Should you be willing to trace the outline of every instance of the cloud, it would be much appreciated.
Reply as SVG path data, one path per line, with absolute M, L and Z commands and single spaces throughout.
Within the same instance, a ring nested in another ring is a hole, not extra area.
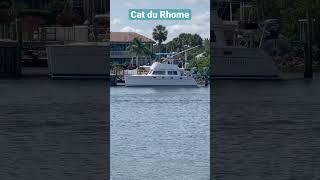
M 122 21 L 121 20 L 117 18 L 113 18 L 111 17 L 110 23 L 111 29 L 120 29 L 118 28 L 122 27 Z
M 172 25 L 167 27 L 168 31 L 169 31 L 169 35 L 168 40 L 172 39 L 172 38 L 176 37 L 180 34 L 183 33 L 187 33 L 198 34 L 204 38 L 208 38 L 209 33 L 210 29 L 207 28 L 200 25 L 192 24 L 187 25 L 185 24 L 178 24 L 176 25 Z
M 156 8 L 156 4 L 160 2 L 159 0 L 123 0 L 121 6 L 114 0 L 111 1 L 115 3 L 114 5 L 117 9 L 113 8 L 112 12 L 111 10 L 111 31 L 117 32 L 135 32 L 150 38 L 152 38 L 152 32 L 155 25 L 161 24 L 167 27 L 168 33 L 168 37 L 165 43 L 170 41 L 181 33 L 186 33 L 199 34 L 203 38 L 210 38 L 210 12 L 208 4 L 210 3 L 210 0 L 172 0 L 172 7 L 179 8 L 182 3 L 192 8 L 192 20 L 190 21 L 145 21 L 137 22 L 129 21 L 127 15 L 127 9 L 138 7 L 136 6 L 144 4 L 143 5 L 144 8 Z M 160 8 L 165 8 L 164 6 Z M 114 20 L 112 17 L 115 17 Z
M 192 21 L 187 24 L 177 23 L 179 24 L 172 25 L 168 25 L 167 28 L 169 33 L 167 42 L 168 41 L 172 40 L 172 39 L 182 33 L 187 33 L 198 34 L 203 38 L 209 38 L 210 36 L 210 12 L 208 11 L 203 13 L 195 15 L 194 16 L 192 20 Z
M 194 4 L 200 4 L 205 3 L 209 4 L 210 2 L 210 0 L 184 0 L 185 3 Z
M 123 4 L 127 7 L 131 8 L 135 6 L 135 4 L 131 2 L 126 2 Z
M 162 24 L 166 27 L 168 31 L 168 35 L 167 39 L 165 43 L 170 41 L 177 36 L 182 33 L 187 33 L 198 34 L 203 38 L 209 38 L 210 36 L 210 13 L 209 11 L 205 11 L 200 13 L 194 14 L 191 21 L 178 21 L 174 24 L 175 23 L 168 24 L 164 23 Z M 136 24 L 127 26 L 118 19 L 112 19 L 111 24 L 111 29 L 117 31 L 117 29 L 121 32 L 135 32 L 150 38 L 152 38 L 152 33 L 153 29 L 156 24 L 160 24 L 162 23 L 157 23 L 155 24 L 151 22 L 150 21 L 148 25 L 142 26 L 137 26 Z
M 127 27 L 122 27 L 124 28 L 120 29 L 120 32 L 132 32 L 140 33 L 144 32 L 140 29 L 134 28 L 129 26 L 125 26 Z
M 210 13 L 211 12 L 207 11 L 206 12 L 199 14 L 194 15 L 192 18 L 192 22 L 195 23 L 206 23 L 210 22 Z
M 121 20 L 116 18 L 115 18 L 111 20 L 111 25 L 120 25 L 121 24 Z

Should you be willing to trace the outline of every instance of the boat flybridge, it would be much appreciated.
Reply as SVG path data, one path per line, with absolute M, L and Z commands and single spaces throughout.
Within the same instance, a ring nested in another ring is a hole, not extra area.
M 192 75 L 188 72 L 186 72 L 183 68 L 179 68 L 177 64 L 166 63 L 154 62 L 150 68 L 149 72 L 147 74 L 143 75 L 127 75 L 123 78 L 125 78 L 125 85 L 128 86 L 197 86 L 197 84 L 195 80 Z

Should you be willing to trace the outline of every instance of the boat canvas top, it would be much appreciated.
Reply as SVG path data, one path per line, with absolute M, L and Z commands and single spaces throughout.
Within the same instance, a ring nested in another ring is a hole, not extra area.
M 145 68 L 149 68 L 149 72 L 146 74 L 139 75 L 137 74 L 131 74 L 131 76 L 182 76 L 185 70 L 184 68 L 179 68 L 178 65 L 174 64 L 170 64 L 157 62 L 155 62 L 151 65 L 153 66 L 142 66 Z
M 155 70 L 159 71 L 164 70 L 177 70 L 179 69 L 178 65 L 174 64 L 170 64 L 164 63 L 155 62 L 155 64 L 154 62 L 150 68 L 150 70 Z
M 152 68 L 150 67 L 152 66 L 145 65 L 143 66 L 139 66 L 139 68 L 148 69 Z

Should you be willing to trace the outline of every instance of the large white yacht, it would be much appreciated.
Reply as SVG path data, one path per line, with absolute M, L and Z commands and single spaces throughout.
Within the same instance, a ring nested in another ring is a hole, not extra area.
M 125 82 L 125 86 L 195 86 L 196 88 L 197 84 L 196 81 L 190 73 L 185 71 L 183 68 L 179 68 L 178 65 L 174 64 L 166 63 L 154 62 L 150 68 L 148 73 L 147 74 L 139 75 L 126 75 L 124 76 Z
M 211 24 L 215 37 L 215 41 L 211 49 L 212 60 L 212 70 L 211 77 L 214 79 L 264 79 L 269 80 L 276 79 L 280 79 L 277 69 L 273 65 L 272 57 L 261 48 L 257 47 L 247 47 L 239 45 L 227 45 L 225 37 L 225 28 L 223 20 L 219 17 L 217 8 L 218 0 L 212 3 L 211 14 Z

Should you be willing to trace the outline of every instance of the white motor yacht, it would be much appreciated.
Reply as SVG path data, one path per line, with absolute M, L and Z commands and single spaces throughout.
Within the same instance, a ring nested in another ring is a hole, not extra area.
M 147 74 L 143 75 L 125 75 L 124 80 L 125 78 L 125 86 L 197 86 L 197 84 L 195 80 L 191 74 L 178 67 L 178 65 L 165 63 L 154 62 L 150 68 L 149 72 Z
M 213 61 L 212 65 L 212 71 L 211 77 L 214 79 L 251 79 L 272 80 L 276 80 L 280 79 L 277 69 L 273 66 L 272 57 L 268 54 L 261 48 L 257 47 L 253 47 L 233 46 L 226 45 L 225 34 L 225 28 L 222 19 L 219 17 L 217 7 L 217 1 L 211 9 L 211 23 L 212 29 L 215 34 L 215 41 L 211 49 L 211 53 Z

